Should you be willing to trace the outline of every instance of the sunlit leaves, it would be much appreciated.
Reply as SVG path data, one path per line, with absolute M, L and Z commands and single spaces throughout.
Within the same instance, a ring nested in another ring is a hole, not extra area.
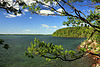
M 68 52 L 68 50 L 65 50 L 65 56 Z
M 98 21 L 100 18 L 100 13 L 98 11 L 97 13 L 95 9 L 94 13 L 91 9 L 90 11 L 90 15 L 87 16 L 87 20 L 90 22 L 94 21 Z
M 100 0 L 90 0 L 95 3 L 100 3 Z
M 46 58 L 46 62 L 47 60 L 48 62 L 52 60 L 48 58 Z
M 93 28 L 91 27 L 66 27 L 68 28 L 63 28 L 56 31 L 52 34 L 53 36 L 62 37 L 75 37 L 80 38 L 81 37 L 82 38 L 87 37 L 88 38 L 93 31 Z M 82 25 L 84 26 L 85 25 L 81 24 Z
M 66 56 L 68 56 L 70 58 L 75 58 L 79 57 L 74 55 L 78 53 L 77 52 L 72 50 L 68 50 L 70 51 L 66 50 L 64 51 L 63 47 L 61 46 L 63 45 L 53 45 L 53 43 L 47 43 L 47 44 L 43 41 L 39 41 L 39 40 L 35 38 L 34 41 L 34 43 L 31 42 L 31 44 L 27 49 L 27 51 L 25 51 L 25 55 L 27 55 L 29 57 L 34 58 L 33 54 L 34 55 L 36 55 L 46 58 L 47 61 L 51 61 L 53 59 L 61 59 L 61 58 L 66 60 Z
M 100 5 L 96 5 L 95 7 L 96 9 L 100 9 Z
M 22 7 L 23 9 L 27 8 L 27 5 L 24 4 Z
M 80 48 L 81 51 L 86 52 L 86 48 Z
M 86 26 L 88 25 L 86 24 L 87 25 L 82 25 L 85 23 L 83 21 L 74 17 L 67 17 L 68 21 L 67 22 L 65 21 L 64 20 L 63 25 L 65 25 L 70 26 L 70 25 L 74 27 L 77 26 L 83 26 L 81 27 Z

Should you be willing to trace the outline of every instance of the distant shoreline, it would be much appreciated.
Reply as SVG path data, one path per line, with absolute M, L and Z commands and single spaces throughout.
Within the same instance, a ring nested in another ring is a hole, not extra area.
M 39 35 L 48 36 L 57 37 L 61 37 L 59 36 L 52 36 L 52 34 L 0 34 L 1 35 Z M 62 37 L 65 38 L 87 38 L 85 37 Z
M 65 38 L 85 38 L 88 39 L 86 37 L 62 37 Z M 59 36 L 52 36 L 55 37 L 61 37 Z

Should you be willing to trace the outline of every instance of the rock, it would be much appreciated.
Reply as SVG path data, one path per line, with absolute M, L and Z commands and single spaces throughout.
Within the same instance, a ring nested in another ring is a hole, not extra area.
M 88 53 L 97 53 L 100 54 L 100 47 L 97 47 L 98 46 L 98 43 L 96 42 L 96 40 L 92 41 L 92 40 L 88 40 L 81 43 L 81 45 L 80 46 L 78 46 L 78 49 L 80 49 L 80 48 L 84 48 L 85 45 L 85 48 L 87 49 L 87 53 L 86 53 L 86 56 L 88 56 L 89 58 L 92 58 L 94 60 L 95 63 L 94 64 L 93 63 L 91 67 L 100 67 L 100 57 L 95 55 L 92 55 Z M 92 49 L 89 49 L 90 46 Z M 100 44 L 99 44 L 100 45 Z
M 94 64 L 90 67 L 96 67 L 96 64 Z
M 97 64 L 96 67 L 100 67 L 100 64 Z

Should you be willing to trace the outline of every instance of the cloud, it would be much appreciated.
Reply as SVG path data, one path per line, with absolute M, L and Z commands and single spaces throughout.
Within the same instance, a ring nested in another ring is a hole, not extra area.
M 36 3 L 36 0 L 25 0 L 21 0 L 24 1 L 27 5 L 31 5 L 32 3 Z M 46 7 L 50 6 L 51 4 L 52 3 L 48 2 L 47 3 L 43 1 L 45 0 L 37 0 L 38 1 L 44 3 L 45 4 L 47 4 L 42 6 Z M 53 5 L 51 6 L 55 6 L 57 3 L 58 2 L 53 2 Z M 47 6 L 45 5 L 49 5 Z
M 17 14 L 17 16 L 21 16 L 23 14 Z
M 40 24 L 43 26 L 41 27 L 49 28 L 49 26 L 45 24 Z
M 6 18 L 13 18 L 17 16 L 12 14 L 7 14 Z
M 36 3 L 36 1 L 32 0 L 23 0 L 27 5 L 31 5 L 32 3 Z
M 48 15 L 49 14 L 53 14 L 55 13 L 49 10 L 40 10 L 40 14 Z
M 52 29 L 56 28 L 55 29 L 59 27 L 55 26 L 50 26 L 46 24 L 42 24 L 41 23 L 42 27 L 49 29 L 47 28 L 51 29 L 54 28 Z
M 29 19 L 32 19 L 32 17 L 29 17 Z
M 49 26 L 52 28 L 59 28 L 56 26 Z
M 7 16 L 4 17 L 8 18 L 12 18 L 23 15 L 18 13 L 17 15 L 11 14 L 3 14 Z
M 28 9 L 24 9 L 25 12 L 29 12 L 29 10 Z
M 62 12 L 63 10 L 64 9 L 60 8 L 56 11 Z
M 18 3 L 17 3 L 12 7 L 14 8 L 18 10 L 20 9 L 18 8 L 20 8 Z
M 41 24 L 42 27 L 41 30 L 45 30 L 46 34 L 48 31 L 48 33 L 52 33 L 59 29 L 68 27 L 66 25 L 58 26 L 52 26 L 45 24 Z

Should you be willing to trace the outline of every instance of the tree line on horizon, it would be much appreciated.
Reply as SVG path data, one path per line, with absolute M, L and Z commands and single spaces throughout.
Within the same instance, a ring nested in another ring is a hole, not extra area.
M 65 37 L 78 38 L 89 38 L 93 31 L 93 28 L 91 27 L 69 27 L 65 28 L 62 28 L 55 31 L 52 35 L 52 36 L 59 37 Z M 99 37 L 100 33 L 96 32 L 93 36 L 92 39 L 93 37 L 95 41 L 96 40 L 98 42 L 100 42 L 100 35 Z

